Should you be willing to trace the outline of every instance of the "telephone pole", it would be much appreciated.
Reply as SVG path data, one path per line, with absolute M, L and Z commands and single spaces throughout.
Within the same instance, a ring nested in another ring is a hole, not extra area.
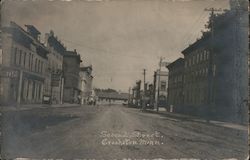
M 130 101 L 131 97 L 131 87 L 129 87 L 129 91 L 128 100 L 128 104 L 129 106 L 131 99 Z
M 146 69 L 143 69 L 144 83 L 143 81 L 144 87 L 144 93 L 145 95 L 146 87 L 145 85 L 146 81 Z
M 215 38 L 214 38 L 215 16 L 215 12 L 221 12 L 222 10 L 223 9 L 207 8 L 206 7 L 205 11 L 211 12 L 210 15 L 210 21 L 209 19 L 210 24 L 211 34 L 210 46 L 209 59 L 208 76 L 209 81 L 208 82 L 208 103 L 209 105 L 207 109 L 208 114 L 207 119 L 208 123 L 210 118 L 210 116 L 213 116 L 209 114 L 213 114 L 214 107 L 215 101 L 215 87 L 214 80 L 216 65 L 216 61 L 215 63 L 216 57 L 215 59 L 216 54 L 214 52 L 214 42 Z
M 142 98 L 142 108 L 140 109 L 144 110 L 146 106 L 145 102 L 146 104 L 145 100 L 146 92 L 146 69 L 143 69 L 143 84 L 144 86 Z

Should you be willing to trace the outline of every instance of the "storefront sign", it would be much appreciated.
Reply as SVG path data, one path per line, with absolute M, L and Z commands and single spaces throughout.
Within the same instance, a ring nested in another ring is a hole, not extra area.
M 60 83 L 61 78 L 61 74 L 52 74 L 51 77 L 51 85 L 54 86 L 58 87 Z
M 0 68 L 0 75 L 1 77 L 14 78 L 18 78 L 19 76 L 19 71 L 14 69 L 8 68 Z

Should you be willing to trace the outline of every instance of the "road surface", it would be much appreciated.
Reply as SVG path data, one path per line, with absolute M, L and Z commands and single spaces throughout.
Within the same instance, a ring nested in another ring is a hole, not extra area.
M 157 114 L 140 112 L 139 110 L 118 105 L 105 105 L 101 106 L 90 106 L 59 108 L 51 108 L 27 110 L 18 112 L 14 111 L 3 113 L 3 138 L 2 154 L 7 158 L 15 158 L 17 157 L 30 158 L 93 159 L 123 159 L 161 158 L 165 159 L 180 158 L 220 159 L 227 158 L 233 158 L 244 159 L 248 152 L 247 131 L 239 130 L 217 126 L 209 124 L 173 118 Z

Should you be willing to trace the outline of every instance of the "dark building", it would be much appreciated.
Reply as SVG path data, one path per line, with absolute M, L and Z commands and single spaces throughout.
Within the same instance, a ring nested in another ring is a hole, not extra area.
M 248 29 L 247 25 L 248 11 L 240 4 L 221 14 L 216 15 L 212 13 L 208 26 L 210 31 L 203 33 L 202 37 L 194 43 L 182 51 L 184 58 L 183 85 L 183 108 L 181 111 L 189 114 L 203 116 L 212 119 L 216 119 L 234 122 L 247 122 L 247 118 L 248 108 L 246 102 L 248 99 L 248 36 Z M 169 84 L 169 94 L 172 95 L 171 91 L 173 83 Z
M 169 69 L 168 89 L 168 93 L 167 100 L 168 106 L 169 106 L 167 110 L 170 111 L 170 106 L 173 106 L 176 112 L 180 112 L 184 109 L 180 107 L 182 107 L 184 102 L 183 86 L 184 68 L 184 59 L 182 58 L 180 58 L 168 65 L 167 64 L 168 71 Z
M 15 23 L 11 22 L 9 26 L 3 27 L 2 40 L 2 60 L 0 65 L 1 75 L 0 80 L 1 78 L 1 92 L 5 93 L 1 95 L 1 104 L 12 104 L 10 105 L 29 103 L 41 103 L 44 91 L 44 82 L 46 78 L 47 64 L 48 60 L 47 55 L 49 51 L 47 49 L 40 41 L 39 37 L 40 33 L 34 26 L 30 25 L 26 25 L 27 30 L 25 30 Z
M 78 100 L 80 99 L 78 99 L 80 95 L 79 80 L 80 79 L 79 75 L 81 59 L 80 55 L 75 50 L 73 51 L 66 51 L 63 58 L 63 64 L 64 82 L 64 87 L 63 100 L 64 102 L 73 103 L 79 103 Z
M 140 80 L 136 82 L 136 84 L 132 89 L 131 101 L 133 106 L 138 107 L 142 106 L 141 105 L 141 80 Z
M 207 106 L 208 105 L 214 101 L 214 97 L 212 93 L 213 91 L 214 93 L 214 87 L 213 87 L 211 82 L 214 81 L 215 71 L 216 70 L 213 70 L 213 74 L 209 74 L 209 71 L 213 68 L 211 67 L 216 68 L 216 64 L 210 64 L 211 49 L 210 42 L 211 38 L 210 33 L 205 33 L 202 38 L 198 40 L 183 51 L 182 52 L 184 56 L 184 60 L 183 83 L 183 102 L 187 108 L 188 109 L 182 109 L 191 112 L 195 112 L 199 113 L 199 111 L 197 110 L 204 109 L 205 110 Z

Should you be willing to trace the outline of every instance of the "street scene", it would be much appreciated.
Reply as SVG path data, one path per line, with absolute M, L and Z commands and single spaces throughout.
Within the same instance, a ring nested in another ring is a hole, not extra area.
M 166 160 L 170 159 L 245 160 L 249 158 L 249 59 L 249 5 L 247 0 L 210 0 L 128 1 L 31 1 L 5 1 L 1 3 L 0 58 L 0 93 L 1 119 L 0 159 L 52 159 L 107 160 Z

